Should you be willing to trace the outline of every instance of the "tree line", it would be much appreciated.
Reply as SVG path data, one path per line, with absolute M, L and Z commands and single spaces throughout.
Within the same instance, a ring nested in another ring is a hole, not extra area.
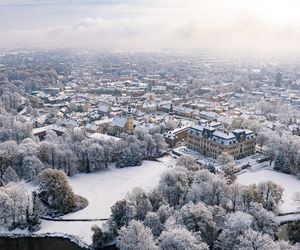
M 158 134 L 151 135 L 142 131 L 138 131 L 133 135 L 122 134 L 120 140 L 100 140 L 88 138 L 81 129 L 74 129 L 67 132 L 61 137 L 57 136 L 55 132 L 51 131 L 46 133 L 45 140 L 40 141 L 36 138 L 27 138 L 18 143 L 12 140 L 0 143 L 0 185 L 4 185 L 12 181 L 16 182 L 20 180 L 30 181 L 35 179 L 40 172 L 47 168 L 63 170 L 69 176 L 82 172 L 87 173 L 103 170 L 107 168 L 110 163 L 116 163 L 117 168 L 140 165 L 143 160 L 156 158 L 162 156 L 165 152 L 167 146 L 162 135 Z

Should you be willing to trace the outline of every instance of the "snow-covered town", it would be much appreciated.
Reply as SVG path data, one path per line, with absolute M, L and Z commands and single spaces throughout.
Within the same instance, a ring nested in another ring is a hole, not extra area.
M 2 69 L 2 97 L 0 144 L 1 215 L 0 234 L 3 238 L 22 239 L 29 237 L 36 240 L 58 237 L 74 242 L 75 247 L 101 249 L 107 247 L 125 249 L 132 249 L 125 246 L 130 230 L 144 230 L 154 248 L 179 235 L 192 238 L 195 233 L 204 229 L 189 229 L 191 225 L 184 221 L 191 216 L 205 224 L 205 230 L 201 234 L 202 240 L 194 242 L 196 249 L 217 249 L 225 237 L 230 237 L 230 230 L 223 233 L 221 227 L 226 226 L 226 220 L 238 220 L 238 224 L 250 222 L 247 237 L 259 237 L 283 249 L 297 249 L 297 237 L 288 234 L 296 230 L 300 217 L 300 187 L 299 134 L 300 112 L 296 98 L 300 93 L 289 85 L 297 76 L 289 75 L 279 63 L 275 69 L 265 66 L 259 71 L 249 69 L 232 73 L 232 80 L 228 84 L 227 71 L 217 76 L 213 71 L 221 65 L 218 60 L 210 60 L 203 69 L 199 66 L 198 75 L 209 66 L 212 72 L 209 78 L 194 78 L 188 81 L 191 71 L 187 64 L 185 73 L 177 77 L 166 68 L 170 59 L 174 60 L 172 54 L 149 54 L 147 63 L 142 60 L 145 54 L 129 58 L 127 54 L 108 54 L 117 62 L 114 70 L 96 62 L 108 57 L 97 53 L 81 54 L 50 51 L 46 54 L 33 52 L 4 52 L 0 58 Z M 151 71 L 142 73 L 137 65 L 152 65 L 158 58 L 165 59 L 161 65 L 163 72 Z M 66 62 L 75 56 L 77 64 L 61 63 L 56 70 L 57 57 Z M 26 70 L 36 66 L 36 60 L 41 68 L 29 74 Z M 248 75 L 248 80 L 242 85 L 240 81 L 240 74 Z M 19 68 L 18 64 L 30 57 L 30 63 Z M 218 213 L 223 219 L 220 225 L 213 219 Z M 208 218 L 198 217 L 197 213 L 212 216 L 209 223 Z M 207 227 L 214 232 L 216 236 L 206 235 Z M 165 86 L 164 91 L 158 92 L 154 86 Z M 176 60 L 179 66 L 184 57 L 177 55 Z M 136 92 L 141 82 L 144 90 Z M 108 86 L 113 86 L 114 90 L 108 94 Z M 223 249 L 232 249 L 231 242 Z M 237 69 L 245 66 L 236 64 Z M 95 60 L 93 67 L 88 65 Z M 17 89 L 16 84 L 23 87 Z
M 300 250 L 300 55 L 299 18 L 300 2 L 293 0 L 263 0 L 257 1 L 219 0 L 108 0 L 102 1 L 88 0 L 5 0 L 0 2 L 0 250 L 235 250 Z

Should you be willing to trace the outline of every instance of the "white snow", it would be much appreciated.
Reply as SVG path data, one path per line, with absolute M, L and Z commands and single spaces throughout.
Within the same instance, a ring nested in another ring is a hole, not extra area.
M 255 172 L 250 172 L 241 174 L 237 176 L 237 180 L 239 183 L 244 185 L 257 184 L 264 181 L 272 181 L 276 183 L 281 185 L 284 189 L 283 195 L 282 202 L 279 207 L 281 213 L 286 213 L 299 211 L 299 206 L 294 202 L 293 197 L 296 192 L 300 192 L 300 182 L 296 176 L 286 174 L 267 169 L 263 169 Z
M 276 219 L 279 224 L 282 224 L 287 222 L 298 221 L 300 220 L 300 214 L 287 214 L 289 215 L 280 216 L 279 215 Z
M 110 207 L 118 200 L 125 198 L 127 192 L 138 186 L 142 187 L 147 190 L 154 188 L 158 184 L 161 174 L 167 170 L 175 161 L 172 157 L 167 156 L 157 159 L 160 161 L 144 161 L 142 166 L 119 169 L 112 167 L 108 170 L 95 173 L 85 174 L 79 174 L 70 178 L 70 183 L 76 194 L 80 195 L 88 199 L 89 205 L 83 210 L 63 216 L 64 219 L 96 219 L 109 218 L 110 214 Z M 93 222 L 51 221 L 42 220 L 41 229 L 33 234 L 36 235 L 69 236 L 75 237 L 84 243 L 89 245 L 92 244 L 92 235 L 91 226 L 96 224 L 101 226 L 102 222 L 98 221 Z M 29 234 L 27 230 L 15 230 L 9 233 L 11 234 L 20 235 Z M 33 184 L 26 184 L 29 190 L 35 189 L 34 188 Z M 8 233 L 6 229 L 0 228 L 0 234 Z
M 156 186 L 162 173 L 165 171 L 173 159 L 169 156 L 158 159 L 160 161 L 145 161 L 141 166 L 119 169 L 113 168 L 109 170 L 95 173 L 85 174 L 80 174 L 70 178 L 70 183 L 76 194 L 80 195 L 88 199 L 89 205 L 84 209 L 74 213 L 66 215 L 62 218 L 72 219 L 85 218 L 85 219 L 102 218 L 108 218 L 110 215 L 110 208 L 116 201 L 125 197 L 127 192 L 132 190 L 135 187 L 142 187 L 148 190 Z

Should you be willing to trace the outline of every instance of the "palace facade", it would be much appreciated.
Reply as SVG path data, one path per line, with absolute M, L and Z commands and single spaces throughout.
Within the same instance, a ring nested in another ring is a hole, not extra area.
M 216 158 L 224 152 L 226 152 L 234 157 L 234 159 L 240 159 L 254 154 L 255 152 L 256 139 L 254 134 L 252 131 L 245 129 L 236 129 L 231 132 L 226 132 L 213 127 L 193 126 L 189 128 L 188 135 L 188 147 L 193 150 L 197 151 L 206 156 Z

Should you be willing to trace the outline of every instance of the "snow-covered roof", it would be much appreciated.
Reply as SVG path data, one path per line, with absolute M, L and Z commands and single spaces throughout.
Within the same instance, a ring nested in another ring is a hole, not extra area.
M 89 123 L 89 124 L 86 125 L 85 128 L 93 131 L 96 131 L 98 127 L 94 124 Z
M 238 142 L 238 138 L 236 134 L 241 133 L 245 133 L 246 135 L 246 140 L 253 139 L 254 135 L 252 131 L 245 129 L 237 129 L 232 132 L 225 132 L 212 127 L 194 126 L 192 126 L 189 131 L 193 134 L 194 132 L 197 136 L 202 137 L 203 135 L 203 130 L 207 130 L 210 131 L 211 135 L 208 139 L 214 141 L 212 142 L 218 143 L 224 145 L 230 145 Z
M 105 104 L 101 104 L 100 106 L 99 104 L 99 111 L 105 113 L 109 111 L 110 108 L 111 107 Z
M 103 117 L 99 120 L 94 121 L 95 124 L 99 125 L 103 124 L 110 123 L 115 119 L 107 117 Z
M 63 124 L 67 126 L 71 126 L 78 127 L 79 125 L 79 124 L 76 120 L 68 118 L 64 118 L 62 122 Z
M 116 127 L 124 128 L 123 127 L 125 126 L 126 122 L 126 117 L 122 116 L 121 117 L 119 116 L 117 117 L 115 117 L 111 124 L 111 126 Z
M 236 136 L 232 133 L 227 133 L 220 131 L 214 131 L 213 133 L 213 137 L 218 137 L 225 140 L 235 139 Z
M 164 137 L 168 139 L 174 140 L 176 138 L 176 134 L 171 131 L 167 131 L 169 132 L 164 133 Z
M 32 131 L 33 135 L 36 135 L 41 133 L 46 132 L 51 130 L 56 131 L 63 133 L 66 132 L 66 128 L 63 127 L 55 124 L 50 124 L 52 125 L 43 126 L 45 127 L 34 128 Z
M 116 141 L 120 140 L 120 138 L 112 136 L 106 134 L 98 133 L 94 133 L 90 135 L 89 134 L 89 138 L 91 138 L 103 141 L 107 141 L 111 140 Z

